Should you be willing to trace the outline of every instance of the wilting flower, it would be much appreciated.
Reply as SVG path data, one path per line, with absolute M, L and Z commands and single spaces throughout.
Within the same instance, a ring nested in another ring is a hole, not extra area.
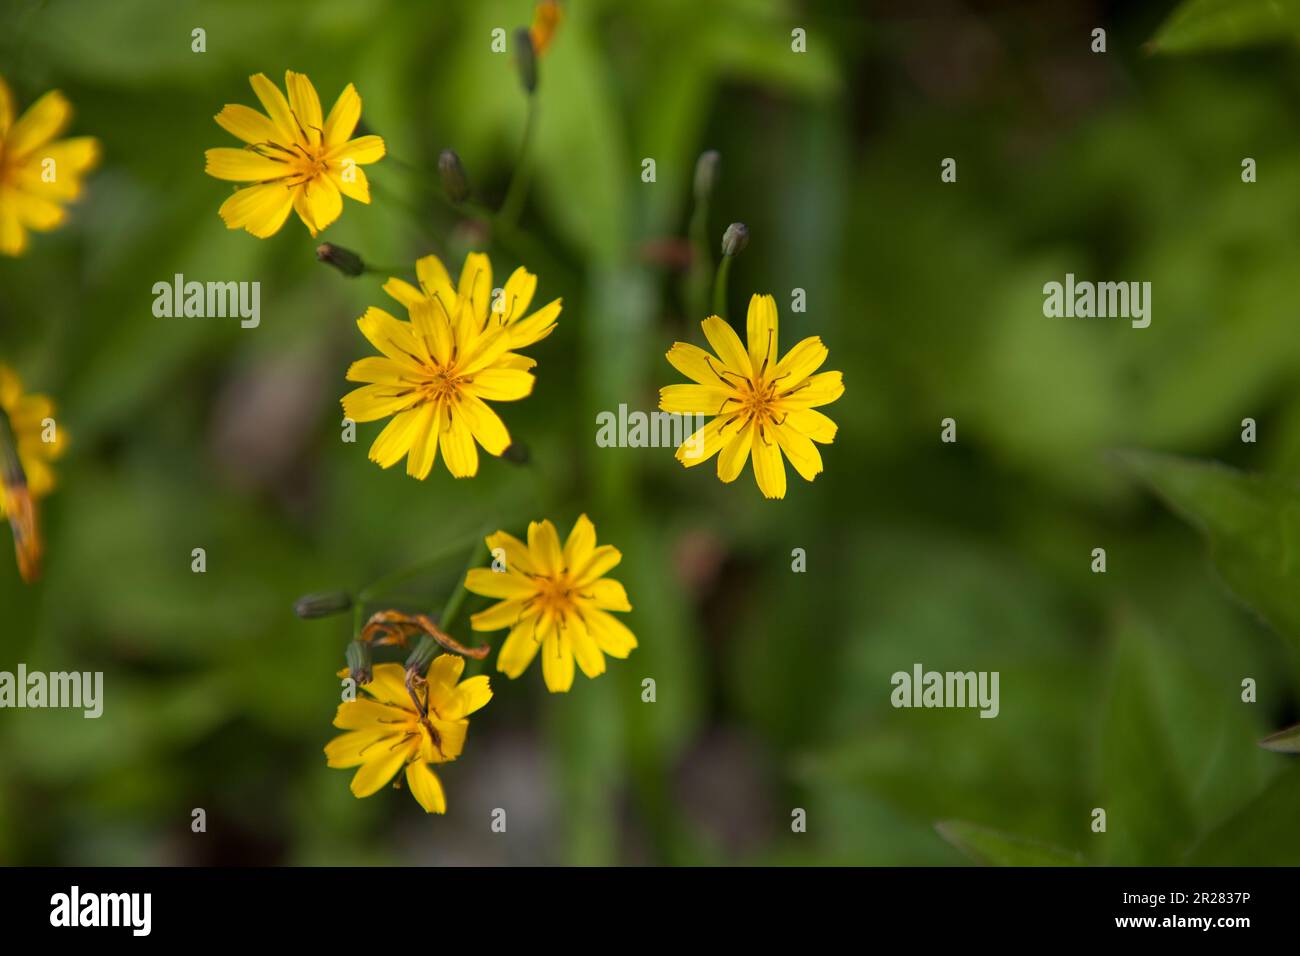
M 717 473 L 723 483 L 737 479 L 752 451 L 756 481 L 765 498 L 783 498 L 787 487 L 782 452 L 802 477 L 811 482 L 824 468 L 815 443 L 832 443 L 838 427 L 815 408 L 836 401 L 844 392 L 841 371 L 815 373 L 829 355 L 819 336 L 804 338 L 777 362 L 777 313 L 774 297 L 753 295 L 748 308 L 747 350 L 732 327 L 715 315 L 702 322 L 703 331 L 716 356 L 696 346 L 677 341 L 667 353 L 668 361 L 696 384 L 669 385 L 661 389 L 660 410 L 673 413 L 716 416 L 680 446 L 675 456 L 688 468 L 719 454 Z
M 513 679 L 523 673 L 541 648 L 543 677 L 550 692 L 567 692 L 573 683 L 575 658 L 586 677 L 593 678 L 605 671 L 604 655 L 625 659 L 638 644 L 632 632 L 608 611 L 631 611 L 623 585 L 603 576 L 621 561 L 621 553 L 611 545 L 597 546 L 595 528 L 585 514 L 579 517 L 561 549 L 555 526 L 548 520 L 529 523 L 527 545 L 502 530 L 485 539 L 490 550 L 504 554 L 504 571 L 481 567 L 470 571 L 464 584 L 470 592 L 502 600 L 471 618 L 475 631 L 511 630 L 498 655 L 497 669 Z
M 54 407 L 48 396 L 24 393 L 22 383 L 14 371 L 0 362 L 0 516 L 7 519 L 12 529 L 20 574 L 29 583 L 39 576 L 43 548 L 40 533 L 36 501 L 54 490 L 55 480 L 50 463 L 61 455 L 65 447 L 63 432 L 52 423 Z
M 243 105 L 227 104 L 215 118 L 219 125 L 249 145 L 242 148 L 214 148 L 206 151 L 206 173 L 219 179 L 252 184 L 238 190 L 222 204 L 219 213 L 229 229 L 243 228 L 261 239 L 277 233 L 293 208 L 314 236 L 335 221 L 342 211 L 342 195 L 369 204 L 369 184 L 361 165 L 375 163 L 385 155 L 385 141 L 375 134 L 351 138 L 361 114 L 361 100 L 352 83 L 347 85 L 325 118 L 314 86 L 305 75 L 286 70 L 287 97 L 262 73 L 250 77 L 250 84 L 269 116 Z
M 536 4 L 532 21 L 529 32 L 532 47 L 537 56 L 543 55 L 549 47 L 562 19 L 562 10 L 557 0 L 542 0 Z
M 359 768 L 351 781 L 351 792 L 360 799 L 371 795 L 387 784 L 404 767 L 407 786 L 427 813 L 445 813 L 446 805 L 442 784 L 429 765 L 452 761 L 461 754 L 468 729 L 468 715 L 482 708 L 492 697 L 488 676 L 477 676 L 460 682 L 465 660 L 454 654 L 442 654 L 431 662 L 426 678 L 415 678 L 408 689 L 404 667 L 391 662 L 373 666 L 373 680 L 361 688 L 369 695 L 339 705 L 333 725 L 346 731 L 324 747 L 330 768 Z
M 355 361 L 346 375 L 349 381 L 367 383 L 342 398 L 344 415 L 360 423 L 393 416 L 370 448 L 369 458 L 386 469 L 407 456 L 407 473 L 422 480 L 429 475 L 440 449 L 449 472 L 456 477 L 474 476 L 478 469 L 477 444 L 496 457 L 512 443 L 504 423 L 485 402 L 520 400 L 532 392 L 534 359 L 513 352 L 551 334 L 562 302 L 557 299 L 528 315 L 538 278 L 520 267 L 506 280 L 500 300 L 492 302 L 492 270 L 487 255 L 472 252 L 465 260 L 458 286 L 453 286 L 446 268 L 435 255 L 416 262 L 419 289 L 398 278 L 390 278 L 383 289 L 407 309 L 410 319 L 406 322 L 372 306 L 358 322 L 361 331 L 382 354 Z
M 55 140 L 71 121 L 72 106 L 60 91 L 51 91 L 42 96 L 21 116 L 15 119 L 15 101 L 4 77 L 0 75 L 0 255 L 20 256 L 28 246 L 27 230 L 45 232 L 57 228 L 65 219 L 64 204 L 73 201 L 81 194 L 81 177 L 97 164 L 100 153 L 99 143 L 93 136 Z

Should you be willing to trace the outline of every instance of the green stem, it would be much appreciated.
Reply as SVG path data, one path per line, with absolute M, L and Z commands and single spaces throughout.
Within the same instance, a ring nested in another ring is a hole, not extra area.
M 500 211 L 499 220 L 508 227 L 512 227 L 519 217 L 526 196 L 531 175 L 529 155 L 536 125 L 537 107 L 537 99 L 535 94 L 529 94 L 524 132 L 515 168 Z
M 719 263 L 715 276 L 713 296 L 713 303 L 714 313 L 724 320 L 728 320 L 727 305 L 727 287 L 730 268 L 733 256 L 724 255 Z
M 458 614 L 468 592 L 464 586 L 464 582 L 470 570 L 477 566 L 482 560 L 481 556 L 486 546 L 483 540 L 485 533 L 480 533 L 471 547 L 464 571 L 455 584 L 453 593 L 443 610 L 439 625 L 444 632 L 448 631 Z M 439 645 L 429 635 L 424 634 L 409 656 L 406 665 L 408 669 L 414 667 L 421 671 L 427 667 Z
M 393 587 L 443 562 L 450 556 L 461 551 L 465 544 L 464 538 L 428 557 L 378 579 L 359 591 L 357 595 L 358 607 L 393 589 Z

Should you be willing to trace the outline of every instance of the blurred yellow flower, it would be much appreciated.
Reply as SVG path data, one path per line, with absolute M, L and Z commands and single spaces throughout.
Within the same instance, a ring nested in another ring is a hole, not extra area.
M 819 336 L 804 338 L 777 362 L 777 309 L 772 295 L 751 297 L 747 320 L 748 350 L 731 327 L 719 317 L 711 316 L 702 323 L 704 333 L 716 356 L 696 346 L 677 341 L 667 353 L 668 362 L 695 383 L 662 387 L 659 408 L 666 412 L 716 416 L 679 447 L 675 457 L 688 468 L 719 454 L 717 476 L 725 483 L 737 479 L 752 451 L 756 482 L 764 496 L 773 500 L 785 497 L 786 477 L 782 452 L 804 479 L 811 481 L 824 469 L 816 443 L 831 444 L 838 428 L 834 422 L 815 408 L 836 401 L 844 392 L 841 371 L 815 373 L 829 355 Z
M 335 768 L 358 768 L 350 784 L 352 793 L 359 798 L 370 796 L 387 784 L 402 769 L 411 792 L 427 813 L 446 813 L 446 802 L 441 782 L 429 765 L 455 760 L 462 752 L 468 729 L 468 715 L 485 706 L 492 696 L 487 675 L 460 681 L 465 659 L 453 654 L 442 654 L 432 661 L 426 678 L 415 681 L 408 692 L 405 668 L 392 662 L 373 666 L 373 680 L 362 688 L 368 695 L 339 705 L 333 725 L 346 731 L 325 746 L 328 766 Z
M 65 448 L 64 431 L 53 421 L 54 403 L 45 395 L 24 393 L 21 381 L 12 369 L 0 362 L 0 518 L 6 518 L 11 525 L 20 573 L 25 581 L 32 582 L 39 576 L 43 549 L 40 533 L 36 501 L 51 492 L 56 484 L 50 463 L 61 455 Z
M 239 189 L 222 204 L 219 213 L 229 229 L 242 228 L 261 239 L 277 233 L 293 208 L 314 236 L 334 222 L 342 212 L 342 195 L 366 204 L 370 203 L 369 182 L 360 166 L 377 162 L 386 154 L 383 138 L 373 135 L 351 138 L 361 115 L 361 100 L 354 86 L 348 83 L 325 118 L 316 90 L 305 75 L 286 70 L 285 81 L 288 98 L 262 73 L 250 77 L 250 84 L 269 116 L 243 105 L 227 104 L 215 118 L 219 125 L 249 145 L 242 148 L 214 148 L 206 151 L 206 172 L 217 179 L 254 184 Z
M 504 571 L 481 567 L 470 571 L 464 584 L 470 592 L 502 600 L 471 618 L 472 628 L 479 631 L 511 630 L 498 655 L 497 669 L 513 679 L 523 673 L 541 648 L 543 677 L 550 692 L 567 692 L 573 683 L 575 658 L 586 677 L 593 678 L 605 671 L 604 655 L 625 659 L 638 644 L 630 629 L 608 612 L 632 610 L 622 583 L 603 576 L 621 561 L 621 553 L 611 545 L 596 546 L 596 530 L 585 514 L 579 517 L 561 549 L 555 526 L 549 520 L 529 523 L 527 545 L 502 530 L 486 538 L 487 546 L 499 557 L 504 554 Z
M 361 331 L 382 354 L 355 361 L 346 375 L 349 381 L 367 383 L 342 399 L 345 417 L 360 423 L 393 416 L 370 448 L 369 458 L 387 469 L 406 456 L 409 476 L 426 479 L 441 449 L 448 471 L 455 477 L 472 477 L 478 471 L 478 444 L 491 455 L 500 455 L 512 443 L 505 424 L 485 402 L 521 400 L 532 392 L 534 360 L 510 350 L 532 344 L 550 334 L 562 307 L 559 298 L 528 316 L 538 278 L 520 267 L 510 276 L 497 303 L 492 303 L 492 270 L 487 255 L 471 252 L 464 263 L 458 287 L 452 285 L 447 269 L 435 255 L 416 262 L 419 289 L 402 280 L 390 277 L 384 290 L 406 308 L 411 320 L 403 321 L 373 306 L 358 322 Z
M 65 219 L 64 204 L 75 200 L 81 193 L 81 177 L 97 164 L 100 154 L 99 142 L 92 136 L 55 140 L 71 121 L 73 107 L 58 90 L 46 93 L 21 116 L 15 119 L 15 101 L 4 77 L 0 74 L 0 255 L 19 256 L 28 248 L 27 230 L 43 232 L 57 228 Z

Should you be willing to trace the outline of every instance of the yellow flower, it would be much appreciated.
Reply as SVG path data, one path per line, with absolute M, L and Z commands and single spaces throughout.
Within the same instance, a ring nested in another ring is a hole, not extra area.
M 474 476 L 478 469 L 477 444 L 496 457 L 512 443 L 504 423 L 485 402 L 521 400 L 532 392 L 534 360 L 510 350 L 529 345 L 549 335 L 562 308 L 559 298 L 527 316 L 538 278 L 519 267 L 507 280 L 496 309 L 492 301 L 492 270 L 487 255 L 472 252 L 465 260 L 458 287 L 453 286 L 446 268 L 436 256 L 425 257 L 415 264 L 420 288 L 393 277 L 384 286 L 386 292 L 406 307 L 411 321 L 400 320 L 373 306 L 357 322 L 363 334 L 382 354 L 355 361 L 346 375 L 349 381 L 367 383 L 342 399 L 345 417 L 360 423 L 393 416 L 372 445 L 368 457 L 386 469 L 407 456 L 407 473 L 422 480 L 429 475 L 440 447 L 448 470 L 455 478 Z
M 784 498 L 786 478 L 782 452 L 802 477 L 811 482 L 824 468 L 816 443 L 832 443 L 838 426 L 815 408 L 836 401 L 844 392 L 841 371 L 815 373 L 829 354 L 818 336 L 803 339 L 777 362 L 777 313 L 774 297 L 753 295 L 748 308 L 747 351 L 734 330 L 716 315 L 702 322 L 704 333 L 716 356 L 696 346 L 677 341 L 666 355 L 669 362 L 696 384 L 669 385 L 661 389 L 660 409 L 667 412 L 716 416 L 679 447 L 675 457 L 688 468 L 719 454 L 717 474 L 724 483 L 737 479 L 752 451 L 756 481 L 765 498 Z
M 459 681 L 465 662 L 459 655 L 442 654 L 431 663 L 426 679 L 414 682 L 415 700 L 406 687 L 404 667 L 394 663 L 377 664 L 373 669 L 373 680 L 362 687 L 369 696 L 340 704 L 333 725 L 346 731 L 325 746 L 328 766 L 335 768 L 359 767 L 351 782 L 352 793 L 359 798 L 370 796 L 387 784 L 404 767 L 408 788 L 427 813 L 445 813 L 446 805 L 442 784 L 429 765 L 452 761 L 461 754 L 468 729 L 468 715 L 485 706 L 492 696 L 487 675 Z
M 0 75 L 0 255 L 17 256 L 24 252 L 28 244 L 27 230 L 50 231 L 61 225 L 65 218 L 63 204 L 75 200 L 81 193 L 81 177 L 97 164 L 100 155 L 99 142 L 92 137 L 80 137 L 56 141 L 56 137 L 67 127 L 72 115 L 71 105 L 60 91 L 49 91 L 16 120 L 13 96 L 4 79 Z
M 342 212 L 342 195 L 367 204 L 370 200 L 368 180 L 360 165 L 375 163 L 385 155 L 385 141 L 373 134 L 351 139 L 361 114 L 361 100 L 352 83 L 347 85 L 325 118 L 316 90 L 305 75 L 286 70 L 285 84 L 289 99 L 262 73 L 250 77 L 250 84 L 269 116 L 242 105 L 228 103 L 214 119 L 219 125 L 249 145 L 242 148 L 214 148 L 206 151 L 206 172 L 217 179 L 254 184 L 239 189 L 222 204 L 219 213 L 229 229 L 243 228 L 256 237 L 265 238 L 277 233 L 293 208 L 314 236 L 334 222 Z
M 631 611 L 623 585 L 603 576 L 621 561 L 621 553 L 611 545 L 597 546 L 595 528 L 585 514 L 579 517 L 562 549 L 555 526 L 548 520 L 529 523 L 527 545 L 501 530 L 485 539 L 489 548 L 504 554 L 505 571 L 477 567 L 469 572 L 464 586 L 471 592 L 502 600 L 471 618 L 475 631 L 511 630 L 498 655 L 497 669 L 513 679 L 523 673 L 541 647 L 543 677 L 550 692 L 567 692 L 573 683 L 575 658 L 586 677 L 593 678 L 605 671 L 604 654 L 623 659 L 638 645 L 633 633 L 608 611 Z
M 13 533 L 20 573 L 25 581 L 31 582 L 39 576 L 43 550 L 35 501 L 53 491 L 55 478 L 49 463 L 61 455 L 65 449 L 64 431 L 56 426 L 47 434 L 45 422 L 54 418 L 53 402 L 42 394 L 24 394 L 20 378 L 9 368 L 0 362 L 0 518 L 8 519 Z

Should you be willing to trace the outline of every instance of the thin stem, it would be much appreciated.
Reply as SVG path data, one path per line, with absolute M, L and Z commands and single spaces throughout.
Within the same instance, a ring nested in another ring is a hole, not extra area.
M 498 219 L 508 227 L 513 227 L 519 216 L 526 196 L 531 175 L 529 157 L 538 111 L 536 93 L 529 95 L 525 127 L 516 164 Z
M 443 562 L 452 555 L 461 551 L 466 540 L 462 538 L 431 556 L 378 579 L 359 591 L 357 597 L 358 606 L 392 590 L 395 586 L 424 571 Z
M 726 321 L 728 317 L 727 308 L 727 287 L 730 268 L 733 257 L 725 255 L 720 260 L 715 276 L 713 298 L 714 313 Z
M 687 300 L 690 310 L 690 316 L 693 321 L 703 320 L 707 304 L 709 280 L 708 275 L 712 265 L 711 250 L 707 232 L 709 208 L 708 199 L 696 202 L 691 215 L 688 231 L 692 246 L 692 253 L 690 270 L 688 275 Z

